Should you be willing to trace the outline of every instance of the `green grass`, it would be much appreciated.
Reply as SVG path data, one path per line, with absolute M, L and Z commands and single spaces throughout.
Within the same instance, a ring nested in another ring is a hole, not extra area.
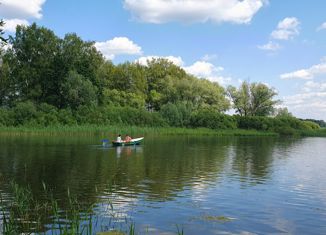
M 326 128 L 322 128 L 317 130 L 312 130 L 300 131 L 300 135 L 302 136 L 309 137 L 326 137 Z
M 80 126 L 62 126 L 40 127 L 0 127 L 0 134 L 15 135 L 27 135 L 25 134 L 34 135 L 87 135 L 104 134 L 111 133 L 115 134 L 122 133 L 127 133 L 131 135 L 157 134 L 158 135 L 200 135 L 223 136 L 276 136 L 279 134 L 272 132 L 261 131 L 253 130 L 233 129 L 227 130 L 216 130 L 205 128 L 185 128 L 163 127 L 148 127 L 126 126 L 109 126 L 87 125 L 82 125 Z

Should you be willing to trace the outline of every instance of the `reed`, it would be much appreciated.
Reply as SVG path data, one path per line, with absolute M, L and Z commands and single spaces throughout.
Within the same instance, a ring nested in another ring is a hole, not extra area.
M 75 196 L 71 194 L 68 188 L 67 195 L 68 204 L 63 211 L 59 205 L 59 200 L 54 198 L 53 193 L 47 187 L 45 183 L 42 182 L 45 196 L 43 201 L 37 201 L 34 197 L 29 187 L 23 187 L 13 182 L 10 185 L 12 193 L 12 198 L 8 204 L 8 200 L 4 200 L 3 196 L 0 192 L 0 225 L 0 234 L 8 235 L 25 234 L 36 234 L 43 235 L 47 234 L 56 235 L 133 235 L 142 233 L 136 231 L 136 227 L 134 223 L 125 217 L 126 226 L 116 230 L 117 226 L 110 221 L 106 224 L 101 224 L 100 228 L 104 228 L 108 232 L 98 231 L 99 226 L 95 227 L 100 221 L 99 215 L 96 215 L 93 210 L 95 204 L 91 205 L 86 211 L 82 208 L 82 204 Z M 177 226 L 177 230 L 176 234 L 180 235 L 184 235 L 184 231 Z M 108 200 L 110 210 L 114 210 L 112 202 Z M 108 215 L 115 217 L 114 212 L 108 212 Z
M 199 135 L 222 136 L 277 136 L 278 134 L 273 132 L 252 130 L 237 129 L 223 130 L 217 130 L 205 128 L 187 128 L 165 127 L 150 127 L 128 126 L 110 126 L 88 125 L 82 125 L 78 126 L 62 126 L 40 127 L 0 127 L 0 135 L 68 135 L 107 135 L 107 133 L 115 134 L 122 133 L 126 133 L 136 136 L 148 134 L 159 135 Z

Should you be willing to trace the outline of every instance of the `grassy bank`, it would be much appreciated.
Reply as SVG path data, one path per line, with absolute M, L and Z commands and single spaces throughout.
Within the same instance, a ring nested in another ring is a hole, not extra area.
M 109 126 L 87 125 L 80 125 L 78 126 L 62 126 L 40 127 L 0 127 L 0 134 L 5 135 L 72 135 L 94 135 L 101 134 L 101 135 L 114 134 L 115 135 L 119 133 L 125 134 L 126 133 L 136 136 L 148 134 L 161 135 L 199 135 L 222 136 L 276 136 L 279 134 L 272 132 L 252 130 L 236 129 L 216 130 L 205 128 L 186 128 L 164 127 L 149 127 L 127 126 Z
M 322 128 L 317 130 L 312 130 L 300 131 L 300 135 L 302 136 L 309 137 L 326 137 L 326 128 Z

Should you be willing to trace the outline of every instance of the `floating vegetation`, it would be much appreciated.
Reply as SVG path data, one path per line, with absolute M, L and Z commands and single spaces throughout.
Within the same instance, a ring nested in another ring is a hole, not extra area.
M 234 218 L 223 216 L 217 216 L 208 215 L 201 217 L 204 219 L 202 220 L 209 221 L 224 222 L 230 222 L 236 219 Z

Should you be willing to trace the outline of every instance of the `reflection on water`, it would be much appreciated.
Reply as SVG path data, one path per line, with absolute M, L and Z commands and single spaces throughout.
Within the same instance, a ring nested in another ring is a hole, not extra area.
M 105 221 L 114 219 L 118 223 L 127 218 L 131 218 L 141 231 L 151 231 L 155 234 L 175 231 L 175 224 L 183 225 L 186 234 L 251 233 L 263 234 L 267 233 L 326 234 L 326 157 L 324 153 L 326 138 L 285 139 L 268 137 L 261 138 L 245 137 L 234 138 L 200 137 L 163 137 L 147 136 L 143 145 L 139 146 L 110 147 L 101 145 L 101 137 L 18 137 L 0 136 L 0 193 L 10 199 L 8 184 L 11 179 L 22 185 L 30 184 L 34 195 L 42 198 L 42 180 L 48 185 L 64 207 L 66 198 L 67 188 L 87 205 L 96 204 L 94 210 Z

